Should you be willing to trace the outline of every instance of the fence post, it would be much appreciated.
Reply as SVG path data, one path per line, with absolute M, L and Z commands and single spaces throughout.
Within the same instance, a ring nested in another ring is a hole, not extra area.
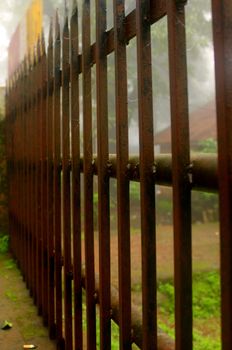
M 119 321 L 120 343 L 120 349 L 131 349 L 131 264 L 130 241 L 130 210 L 129 187 L 129 180 L 127 175 L 128 157 L 128 128 L 127 85 L 126 43 L 125 20 L 125 12 L 124 1 L 114 1 L 114 38 L 115 60 L 115 82 L 116 86 L 115 90 L 116 94 L 116 136 L 117 158 L 117 192 L 118 214 L 118 247 L 119 295 Z
M 58 13 L 56 13 L 55 30 L 54 64 L 54 96 L 53 100 L 54 126 L 53 134 L 54 142 L 54 213 L 55 211 L 54 220 L 55 253 L 55 271 L 56 293 L 56 333 L 58 344 L 58 350 L 64 350 L 63 325 L 63 321 L 62 316 L 63 316 L 62 293 L 63 280 L 62 275 L 62 267 L 63 263 L 62 258 L 62 243 L 61 220 L 61 132 L 60 127 L 61 119 L 60 101 L 61 93 L 60 95 L 61 79 L 61 48 L 60 27 Z
M 81 266 L 82 262 L 81 245 L 81 204 L 80 163 L 80 129 L 79 90 L 79 81 L 80 59 L 78 55 L 79 51 L 78 13 L 77 2 L 74 0 L 70 26 L 70 78 L 71 82 L 70 86 L 71 100 L 71 130 L 72 170 L 72 204 L 73 240 L 73 265 L 74 287 L 74 329 L 75 349 L 82 350 L 83 346 L 82 308 L 82 285 Z
M 144 0 L 140 1 L 136 0 L 137 46 L 138 78 L 138 98 L 139 120 L 139 135 L 140 157 L 140 176 L 141 210 L 142 269 L 142 295 L 143 317 L 143 350 L 157 349 L 157 317 L 156 294 L 156 239 L 155 216 L 155 190 L 151 190 L 152 183 L 154 185 L 153 171 L 154 163 L 154 146 L 153 123 L 152 81 L 151 50 L 150 17 L 150 0 Z
M 87 348 L 90 350 L 96 350 L 96 314 L 95 297 L 94 254 L 94 236 L 93 213 L 93 168 L 92 133 L 92 98 L 91 75 L 91 59 L 90 32 L 90 0 L 83 0 L 82 23 L 82 60 L 83 102 L 83 153 L 84 159 L 83 163 L 84 175 L 84 221 L 85 243 L 86 284 L 86 301 L 87 323 Z
M 172 139 L 172 168 L 174 225 L 174 271 L 175 293 L 175 320 L 176 342 L 176 350 L 188 350 L 192 349 L 192 262 L 191 239 L 191 185 L 189 181 L 188 171 L 190 163 L 189 144 L 188 100 L 187 89 L 187 70 L 186 55 L 184 2 L 176 2 L 176 0 L 171 0 L 167 2 L 168 25 L 169 49 L 170 85 L 171 113 Z
M 232 138 L 231 134 L 232 126 L 232 2 L 229 0 L 224 0 L 220 1 L 212 0 L 213 31 L 215 64 L 216 92 L 217 121 L 218 141 L 218 169 L 219 191 L 220 213 L 220 248 L 221 296 L 222 347 L 222 350 L 228 350 L 231 348 L 232 340 L 232 243 L 232 146 Z

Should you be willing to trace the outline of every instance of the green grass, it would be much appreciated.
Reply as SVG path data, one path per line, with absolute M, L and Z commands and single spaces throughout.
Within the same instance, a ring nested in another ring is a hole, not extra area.
M 194 350 L 210 350 L 212 349 L 217 350 L 221 349 L 220 340 L 220 284 L 219 273 L 215 270 L 210 272 L 206 272 L 198 273 L 193 275 L 193 320 L 194 327 L 193 332 Z M 160 282 L 158 288 L 158 293 L 159 297 L 158 304 L 160 320 L 159 326 L 174 339 L 174 293 L 173 280 L 162 282 Z
M 119 348 L 119 328 L 112 320 L 111 322 L 111 350 L 118 350 Z M 96 312 L 96 341 L 97 349 L 100 349 L 100 326 L 99 311 L 99 307 L 97 307 Z M 85 333 L 87 329 L 86 319 L 86 315 L 85 292 L 83 292 L 83 302 L 82 306 L 83 314 L 83 321 L 82 319 L 83 325 L 83 329 Z
M 194 350 L 221 350 L 220 337 L 220 277 L 218 271 L 211 271 L 209 272 L 194 273 L 193 278 L 193 336 Z M 158 324 L 161 329 L 171 337 L 174 338 L 175 327 L 174 314 L 174 294 L 173 279 L 164 281 L 160 281 L 158 285 Z M 112 350 L 115 350 L 119 348 L 119 328 L 113 321 L 111 329 L 112 333 Z M 97 319 L 96 323 L 97 337 L 97 349 L 99 349 L 100 336 L 99 331 L 99 313 L 97 310 Z M 132 292 L 140 294 L 141 292 L 141 284 L 137 283 L 132 285 Z M 85 307 L 83 305 L 83 327 L 86 331 Z M 83 299 L 84 302 L 85 297 Z
M 9 236 L 7 235 L 2 235 L 4 236 L 0 236 L 0 254 L 4 254 L 8 252 L 9 248 Z

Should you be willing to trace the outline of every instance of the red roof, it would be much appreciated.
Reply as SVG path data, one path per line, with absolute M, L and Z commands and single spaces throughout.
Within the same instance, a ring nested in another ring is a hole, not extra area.
M 190 132 L 190 139 L 191 143 L 193 143 L 210 138 L 217 139 L 216 130 L 216 112 L 215 101 L 211 101 L 211 102 L 198 109 L 190 114 L 189 118 Z M 160 145 L 165 144 L 170 144 L 171 140 L 171 129 L 172 128 L 168 127 L 155 135 L 155 143 Z

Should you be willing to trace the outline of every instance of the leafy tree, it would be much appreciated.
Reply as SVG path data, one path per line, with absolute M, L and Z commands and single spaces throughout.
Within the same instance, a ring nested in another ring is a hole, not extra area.
M 212 138 L 208 138 L 208 139 L 203 140 L 198 143 L 198 147 L 197 147 L 199 152 L 208 153 L 217 153 L 217 142 L 216 140 Z

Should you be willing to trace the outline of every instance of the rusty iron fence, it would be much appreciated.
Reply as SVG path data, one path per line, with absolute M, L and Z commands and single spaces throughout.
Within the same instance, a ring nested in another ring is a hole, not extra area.
M 82 39 L 80 43 L 77 5 L 75 1 L 70 21 L 66 13 L 62 32 L 57 14 L 54 28 L 51 24 L 47 51 L 43 37 L 39 40 L 35 53 L 25 61 L 8 83 L 6 103 L 7 117 L 7 138 L 11 248 L 18 261 L 28 288 L 49 330 L 51 338 L 56 338 L 58 349 L 96 349 L 96 305 L 99 304 L 100 349 L 111 349 L 111 319 L 119 325 L 120 349 L 131 349 L 133 343 L 145 350 L 163 349 L 189 350 L 193 348 L 192 324 L 191 190 L 219 191 L 220 205 L 220 226 L 221 324 L 222 350 L 230 350 L 232 342 L 232 110 L 232 0 L 212 0 L 212 9 L 215 64 L 218 146 L 218 156 L 196 155 L 190 158 L 185 25 L 185 0 L 137 0 L 136 9 L 126 16 L 123 0 L 114 0 L 114 27 L 108 31 L 106 25 L 106 0 L 96 1 L 96 43 L 90 44 L 90 1 L 84 0 L 82 8 Z M 173 187 L 174 230 L 175 335 L 175 342 L 157 328 L 156 277 L 156 257 L 155 184 L 164 184 Z M 151 39 L 150 30 L 163 16 L 167 16 L 168 31 L 171 109 L 172 155 L 154 155 L 152 88 Z M 129 187 L 130 181 L 139 181 L 141 194 L 142 313 L 131 302 L 130 217 L 130 204 Z M 137 65 L 139 121 L 139 156 L 129 157 L 128 148 L 127 67 L 126 46 L 134 36 L 137 41 Z M 110 285 L 110 222 L 109 183 L 111 177 L 117 179 L 117 189 L 119 280 L 118 289 Z M 113 52 L 115 56 L 116 144 L 116 155 L 109 154 L 108 134 L 107 83 L 107 55 Z M 98 190 L 99 276 L 95 273 L 94 247 L 93 176 L 97 176 Z M 92 122 L 91 69 L 96 66 L 97 146 L 97 157 L 93 153 Z M 83 315 L 86 311 L 86 329 L 83 331 Z M 83 310 L 83 289 L 85 289 L 85 306 Z M 86 333 L 86 344 L 83 345 L 83 333 Z M 84 235 L 81 230 L 81 218 L 83 219 Z M 79 147 L 83 135 L 83 148 Z M 80 74 L 82 85 L 80 93 Z

